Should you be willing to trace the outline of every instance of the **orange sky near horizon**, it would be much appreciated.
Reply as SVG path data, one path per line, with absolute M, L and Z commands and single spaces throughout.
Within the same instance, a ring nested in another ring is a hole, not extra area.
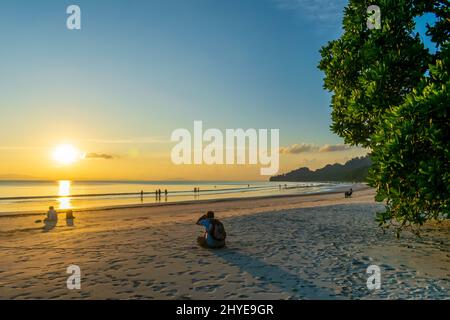
M 62 180 L 187 180 L 268 180 L 269 176 L 260 175 L 261 164 L 253 165 L 176 165 L 172 163 L 170 155 L 171 149 L 177 143 L 164 140 L 144 143 L 133 143 L 127 140 L 107 141 L 79 141 L 74 140 L 55 140 L 51 143 L 38 146 L 0 146 L 0 152 L 2 156 L 0 160 L 0 179 L 30 178 L 39 179 Z M 343 163 L 357 156 L 364 156 L 368 151 L 358 148 L 352 148 L 347 150 L 332 152 L 306 152 L 298 154 L 280 154 L 280 165 L 279 174 L 301 167 L 316 169 L 332 163 Z M 56 162 L 52 157 L 54 149 L 62 143 L 70 143 L 82 153 L 87 154 L 91 153 L 93 157 L 81 159 L 71 164 L 63 165 Z

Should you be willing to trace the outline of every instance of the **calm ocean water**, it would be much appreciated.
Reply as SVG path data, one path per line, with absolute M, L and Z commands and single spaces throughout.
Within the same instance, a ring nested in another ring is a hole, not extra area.
M 330 191 L 345 184 L 321 183 L 293 183 L 242 181 L 237 182 L 223 181 L 96 181 L 74 181 L 63 180 L 59 181 L 0 181 L 0 213 L 39 211 L 45 211 L 51 205 L 60 210 L 122 205 L 128 205 L 212 199 L 261 196 L 285 194 L 304 194 Z M 155 190 L 162 189 L 161 197 L 155 196 Z M 194 188 L 200 188 L 200 193 L 194 193 Z M 164 190 L 169 191 L 166 197 Z M 145 192 L 141 198 L 141 191 Z

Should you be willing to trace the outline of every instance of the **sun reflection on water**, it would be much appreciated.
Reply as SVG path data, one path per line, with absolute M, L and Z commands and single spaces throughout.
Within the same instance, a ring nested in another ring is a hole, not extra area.
M 59 209 L 70 209 L 72 208 L 70 194 L 71 185 L 71 181 L 67 180 L 61 180 L 59 181 L 58 182 L 58 194 L 59 198 L 57 199 L 59 204 Z

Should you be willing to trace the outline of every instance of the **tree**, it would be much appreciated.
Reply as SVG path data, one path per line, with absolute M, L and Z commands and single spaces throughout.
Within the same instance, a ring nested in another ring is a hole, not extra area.
M 448 201 L 450 180 L 448 174 L 449 145 L 448 138 L 448 110 L 450 106 L 448 72 L 450 64 L 448 60 L 449 24 L 449 0 L 379 0 L 382 18 L 381 29 L 371 30 L 367 28 L 367 9 L 372 2 L 357 0 L 350 0 L 345 10 L 343 24 L 344 33 L 339 39 L 330 42 L 321 49 L 322 59 L 318 67 L 325 73 L 324 87 L 333 93 L 331 104 L 332 110 L 332 131 L 343 137 L 346 143 L 372 148 L 373 167 L 370 174 L 370 183 L 377 188 L 377 201 L 386 201 L 387 211 L 378 215 L 379 224 L 385 225 L 394 219 L 400 222 L 400 229 L 409 224 L 421 224 L 428 219 L 448 215 L 449 209 Z M 427 27 L 427 33 L 438 49 L 434 55 L 423 44 L 418 34 L 414 34 L 414 19 L 426 13 L 435 13 L 438 23 Z
M 419 87 L 407 96 L 403 104 L 388 111 L 373 137 L 373 151 L 371 157 L 374 163 L 370 173 L 370 185 L 377 187 L 377 201 L 387 201 L 387 210 L 378 215 L 378 219 L 381 225 L 389 225 L 394 218 L 399 223 L 398 229 L 408 226 L 419 225 L 430 219 L 449 218 L 450 206 L 450 168 L 449 164 L 450 154 L 450 127 L 448 115 L 450 108 L 450 45 L 446 44 L 435 64 L 430 67 L 430 76 L 424 78 Z

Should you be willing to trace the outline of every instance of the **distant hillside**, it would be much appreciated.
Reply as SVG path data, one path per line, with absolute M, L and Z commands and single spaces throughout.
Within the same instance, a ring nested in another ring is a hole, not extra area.
M 355 158 L 347 162 L 343 165 L 338 163 L 331 165 L 327 165 L 323 168 L 312 171 L 310 169 L 305 167 L 297 169 L 285 174 L 271 177 L 269 181 L 283 181 L 298 182 L 321 181 L 350 181 L 361 182 L 365 180 L 368 174 L 368 170 L 372 163 L 368 155 L 367 157 Z

